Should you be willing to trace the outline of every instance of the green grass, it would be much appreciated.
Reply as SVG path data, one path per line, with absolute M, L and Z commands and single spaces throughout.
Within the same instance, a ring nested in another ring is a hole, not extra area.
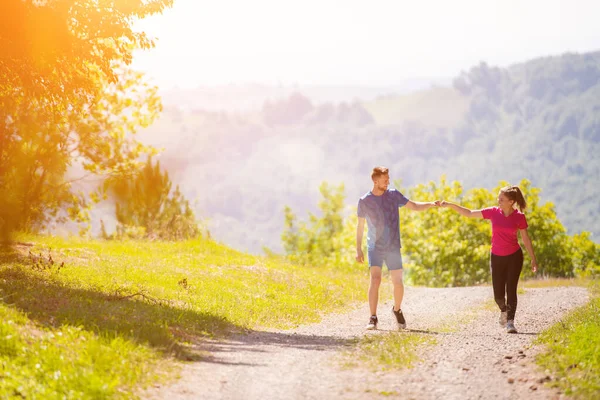
M 546 351 L 538 356 L 536 361 L 544 369 L 549 370 L 554 379 L 549 383 L 553 386 L 561 388 L 567 395 L 571 395 L 577 398 L 592 399 L 597 397 L 600 392 L 600 290 L 597 282 L 591 286 L 592 299 L 588 304 L 575 310 L 560 322 L 540 334 L 536 342 L 546 346 Z
M 399 395 L 401 394 L 396 391 L 380 391 L 379 390 L 378 395 L 383 396 L 395 396 L 393 397 L 401 396 Z
M 0 398 L 23 395 L 28 398 L 132 398 L 139 389 L 153 382 L 173 377 L 177 360 L 195 360 L 203 356 L 192 351 L 190 344 L 204 337 L 221 337 L 231 333 L 264 327 L 288 328 L 300 324 L 318 321 L 324 313 L 339 310 L 358 300 L 363 300 L 368 281 L 367 271 L 340 270 L 334 266 L 299 267 L 277 259 L 252 256 L 235 251 L 211 241 L 202 240 L 174 243 L 92 241 L 46 237 L 26 237 L 19 239 L 33 242 L 34 246 L 16 246 L 0 249 Z M 45 260 L 40 263 L 28 255 L 30 248 L 36 257 Z M 43 270 L 36 269 L 35 264 L 47 267 Z M 55 262 L 48 264 L 49 254 Z
M 431 345 L 435 344 L 435 339 L 429 335 L 410 332 L 392 332 L 383 334 L 376 333 L 372 334 L 368 334 L 358 340 L 356 346 L 351 350 L 342 355 L 343 359 L 342 364 L 346 367 L 354 368 L 359 366 L 363 367 L 365 366 L 373 370 L 390 370 L 406 368 L 410 368 L 416 360 L 418 362 L 418 349 L 425 345 Z
M 535 279 L 521 280 L 519 283 L 519 289 L 536 288 L 558 287 L 565 286 L 577 286 L 586 287 L 590 285 L 590 280 L 585 278 L 543 278 L 541 279 Z
M 99 337 L 79 327 L 65 325 L 51 330 L 30 324 L 25 314 L 0 303 L 0 394 L 0 398 L 38 398 L 49 399 L 68 398 L 79 399 L 130 398 L 129 392 L 136 386 L 145 385 L 151 382 L 164 379 L 169 371 L 168 365 L 162 366 L 157 354 L 144 347 L 119 337 Z M 154 369 L 163 366 L 160 373 Z

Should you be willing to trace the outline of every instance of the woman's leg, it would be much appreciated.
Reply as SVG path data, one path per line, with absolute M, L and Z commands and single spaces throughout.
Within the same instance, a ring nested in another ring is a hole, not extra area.
M 506 285 L 507 299 L 507 320 L 514 320 L 517 306 L 517 291 L 518 283 L 523 264 L 523 253 L 521 249 L 509 256 L 509 261 L 507 267 L 507 281 Z
M 496 302 L 499 307 L 501 312 L 506 312 L 507 310 L 505 295 L 506 294 L 507 272 L 507 268 L 506 261 L 504 256 L 498 256 L 491 253 L 491 261 L 492 282 L 493 286 L 494 298 Z

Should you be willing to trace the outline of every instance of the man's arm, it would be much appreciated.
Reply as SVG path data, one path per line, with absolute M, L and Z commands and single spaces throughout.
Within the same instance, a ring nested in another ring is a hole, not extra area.
M 358 219 L 356 237 L 356 249 L 357 253 L 356 260 L 361 263 L 364 261 L 364 257 L 362 249 L 362 242 L 363 234 L 364 230 L 365 218 L 361 218 L 359 217 Z
M 436 206 L 436 202 L 417 202 L 409 200 L 406 204 L 405 206 L 409 209 L 413 211 L 424 211 Z

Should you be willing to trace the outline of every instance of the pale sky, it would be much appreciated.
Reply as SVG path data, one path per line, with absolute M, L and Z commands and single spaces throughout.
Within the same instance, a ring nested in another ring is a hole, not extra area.
M 162 88 L 237 83 L 328 85 L 392 86 L 406 79 L 427 77 L 440 78 L 453 77 L 483 60 L 493 65 L 505 66 L 540 56 L 600 50 L 600 0 L 413 0 L 409 1 L 351 0 L 175 0 L 174 7 L 163 14 L 138 23 L 137 27 L 158 39 L 157 48 L 135 54 L 134 67 L 147 73 Z

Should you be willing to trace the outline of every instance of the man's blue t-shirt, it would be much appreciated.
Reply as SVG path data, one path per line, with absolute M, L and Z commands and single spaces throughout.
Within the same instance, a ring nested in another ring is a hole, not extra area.
M 398 208 L 404 206 L 409 200 L 402 193 L 395 189 L 388 189 L 380 196 L 376 196 L 372 192 L 368 192 L 359 199 L 357 214 L 359 218 L 366 218 L 368 226 L 368 234 L 367 241 L 369 250 L 395 251 L 401 248 L 399 225 L 399 215 Z

